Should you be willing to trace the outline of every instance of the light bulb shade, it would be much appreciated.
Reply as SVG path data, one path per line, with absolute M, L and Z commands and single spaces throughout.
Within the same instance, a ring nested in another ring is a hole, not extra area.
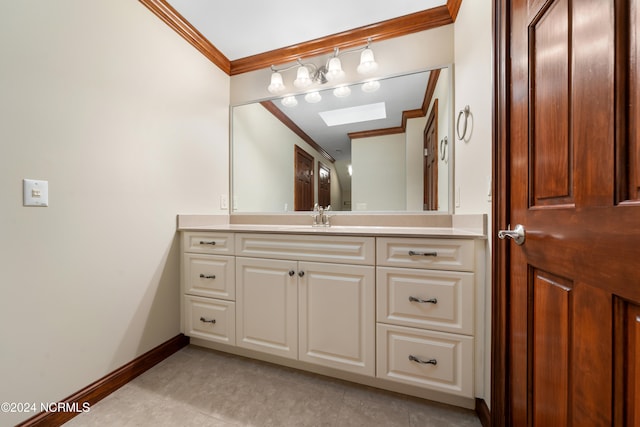
M 336 88 L 333 91 L 334 96 L 341 98 L 349 96 L 351 93 L 351 89 L 347 86 L 340 86 Z
M 305 101 L 309 103 L 315 103 L 320 102 L 322 98 L 320 94 L 316 91 L 308 93 L 305 96 Z
M 357 72 L 360 74 L 368 74 L 372 73 L 376 71 L 379 65 L 375 61 L 373 51 L 368 47 L 362 51 L 359 65 L 357 68 Z
M 376 80 L 372 80 L 364 83 L 361 88 L 363 92 L 367 93 L 371 93 L 377 91 L 380 87 L 380 82 Z
M 294 86 L 298 88 L 305 88 L 311 85 L 312 81 L 310 77 L 309 71 L 306 66 L 300 66 L 297 71 L 297 76 L 294 82 Z
M 295 96 L 286 96 L 288 97 L 284 97 L 281 102 L 285 107 L 293 107 L 297 106 L 298 102 Z
M 334 57 L 329 60 L 326 76 L 328 81 L 336 81 L 344 77 L 344 72 L 342 68 L 340 59 L 338 57 Z
M 271 80 L 269 85 L 267 89 L 270 93 L 279 93 L 285 90 L 285 85 L 284 87 L 282 75 L 278 72 L 273 72 L 271 76 Z

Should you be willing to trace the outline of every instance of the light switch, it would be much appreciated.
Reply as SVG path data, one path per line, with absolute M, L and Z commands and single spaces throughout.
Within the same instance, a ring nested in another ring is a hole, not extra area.
M 27 179 L 23 179 L 23 206 L 31 206 L 48 207 L 48 181 Z

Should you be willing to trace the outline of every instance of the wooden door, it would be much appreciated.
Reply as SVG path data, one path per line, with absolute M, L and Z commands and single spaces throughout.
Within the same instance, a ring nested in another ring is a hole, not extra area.
M 498 25 L 498 145 L 496 149 L 498 193 L 496 229 L 523 224 L 527 238 L 521 247 L 512 241 L 495 242 L 494 341 L 492 411 L 494 425 L 535 426 L 639 425 L 635 407 L 640 407 L 640 364 L 636 355 L 640 346 L 640 221 L 638 109 L 638 41 L 635 33 L 640 0 L 497 0 Z
M 438 101 L 436 98 L 424 131 L 424 165 L 423 169 L 424 173 L 423 179 L 424 199 L 424 210 L 438 210 L 438 144 L 437 122 L 438 112 Z
M 314 181 L 313 177 L 314 167 L 314 158 L 298 146 L 295 146 L 294 161 L 294 211 L 308 211 L 313 210 L 314 200 Z
M 318 203 L 320 206 L 325 208 L 331 204 L 331 178 L 330 169 L 326 166 L 320 162 L 318 162 Z

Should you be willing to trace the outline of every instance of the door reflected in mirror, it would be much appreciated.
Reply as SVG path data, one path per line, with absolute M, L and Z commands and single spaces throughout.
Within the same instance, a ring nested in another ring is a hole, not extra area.
M 315 90 L 320 101 L 312 103 L 305 101 L 305 94 L 300 94 L 233 107 L 231 135 L 233 212 L 274 212 L 310 210 L 316 202 L 321 206 L 331 205 L 333 211 L 421 211 L 452 212 L 452 147 L 449 142 L 453 123 L 451 69 L 445 68 L 422 71 L 351 85 L 346 89 Z M 290 102 L 292 96 L 298 101 Z

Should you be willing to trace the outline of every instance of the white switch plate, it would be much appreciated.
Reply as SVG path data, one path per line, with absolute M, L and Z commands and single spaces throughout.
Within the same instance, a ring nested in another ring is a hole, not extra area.
M 23 206 L 35 206 L 44 207 L 48 206 L 48 181 L 28 179 L 23 179 Z
M 223 209 L 228 209 L 228 198 L 226 194 L 224 194 L 220 196 L 220 208 Z

